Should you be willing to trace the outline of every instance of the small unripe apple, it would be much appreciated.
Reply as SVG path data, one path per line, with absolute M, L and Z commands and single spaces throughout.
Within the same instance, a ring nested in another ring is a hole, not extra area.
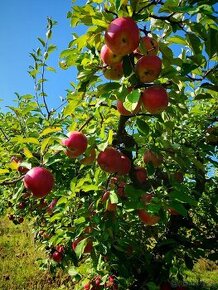
M 105 42 L 108 47 L 115 53 L 123 56 L 132 53 L 138 46 L 140 38 L 139 37 L 139 30 L 137 25 L 133 19 L 129 17 L 121 17 L 114 19 L 110 24 L 105 34 Z
M 157 56 L 153 55 L 148 55 L 146 56 L 142 56 L 137 62 L 135 66 L 135 71 L 138 76 L 140 81 L 143 83 L 148 83 L 152 82 L 158 78 L 161 72 L 162 67 L 162 63 L 161 59 Z
M 134 168 L 134 173 L 137 181 L 141 184 L 142 184 L 146 181 L 148 176 L 147 177 L 147 172 L 145 168 L 141 167 L 138 167 Z
M 129 111 L 126 109 L 125 108 L 122 101 L 120 100 L 118 100 L 117 103 L 117 109 L 120 114 L 126 116 L 130 116 L 136 114 L 140 111 L 141 107 L 141 101 L 139 101 L 136 107 L 133 111 Z
M 117 54 L 111 51 L 109 47 L 105 44 L 102 48 L 100 53 L 100 57 L 102 61 L 106 64 L 110 66 L 111 65 L 118 64 L 116 63 L 121 63 L 123 56 Z
M 108 66 L 104 68 L 103 69 L 103 73 L 105 78 L 111 80 L 120 80 L 122 78 L 123 74 L 123 66 L 122 62 L 120 63 L 114 64 L 110 66 Z
M 147 150 L 144 154 L 143 159 L 145 163 L 146 164 L 150 162 L 150 164 L 151 162 L 153 166 L 156 167 L 160 166 L 162 164 L 163 160 L 162 156 L 160 155 L 155 154 L 153 151 L 149 150 Z
M 155 215 L 152 215 L 147 212 L 143 209 L 139 209 L 138 212 L 139 219 L 145 224 L 148 225 L 154 225 L 158 223 L 160 219 L 160 217 Z
M 71 158 L 75 158 L 84 153 L 87 147 L 88 142 L 86 137 L 82 132 L 76 131 L 72 131 L 74 132 L 70 132 L 69 137 L 66 139 L 62 140 L 62 144 L 67 147 L 66 154 Z
M 57 251 L 55 251 L 52 255 L 52 259 L 56 262 L 58 263 L 62 261 L 63 257 L 62 253 Z
M 158 51 L 159 48 L 158 43 L 154 38 L 147 36 L 145 36 L 140 39 L 139 47 L 138 47 L 135 52 L 138 53 L 145 55 L 157 55 Z
M 45 168 L 41 167 L 35 167 L 33 168 L 27 172 L 23 180 L 25 188 L 29 189 L 33 194 L 35 197 L 39 197 L 39 198 L 43 197 L 49 193 L 52 189 L 54 185 L 54 178 L 51 172 Z
M 163 87 L 159 86 L 153 86 L 144 90 L 143 94 L 142 95 L 142 101 L 143 105 L 148 112 L 152 114 L 158 114 L 165 110 L 168 106 L 168 101 L 169 103 L 168 96 L 168 95 L 166 91 Z

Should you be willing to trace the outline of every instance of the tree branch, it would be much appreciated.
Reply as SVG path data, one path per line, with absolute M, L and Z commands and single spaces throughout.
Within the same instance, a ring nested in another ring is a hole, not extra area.
M 0 185 L 10 185 L 15 184 L 21 180 L 22 180 L 25 175 L 20 176 L 19 178 L 12 180 L 6 180 L 0 183 Z

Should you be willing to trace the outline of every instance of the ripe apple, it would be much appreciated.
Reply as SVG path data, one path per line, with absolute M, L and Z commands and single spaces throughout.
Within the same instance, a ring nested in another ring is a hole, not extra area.
M 52 255 L 52 259 L 56 262 L 58 263 L 62 261 L 63 257 L 62 253 L 57 251 L 55 251 Z
M 102 48 L 100 53 L 100 57 L 102 61 L 106 64 L 110 66 L 111 65 L 113 65 L 117 63 L 121 63 L 123 56 L 117 54 L 111 51 L 109 47 L 105 44 Z
M 121 154 L 120 157 L 120 161 L 118 171 L 117 173 L 120 175 L 124 175 L 128 174 L 131 169 L 132 163 L 131 165 L 131 160 L 126 156 L 123 154 Z
M 111 212 L 115 212 L 117 208 L 117 204 L 115 203 L 111 203 L 111 201 L 108 201 L 107 208 L 106 206 L 106 211 Z
M 126 116 L 128 116 L 136 114 L 140 111 L 141 107 L 141 101 L 139 101 L 136 107 L 133 111 L 129 111 L 126 109 L 125 108 L 122 101 L 120 100 L 118 100 L 117 103 L 117 109 L 120 114 Z
M 69 137 L 66 139 L 62 140 L 62 144 L 67 147 L 66 154 L 71 158 L 75 158 L 84 153 L 87 147 L 87 143 L 88 143 L 86 136 L 81 132 L 77 131 L 74 131 L 69 133 Z
M 147 177 L 147 172 L 145 168 L 141 167 L 138 167 L 134 168 L 134 173 L 137 181 L 141 184 L 142 184 L 146 181 L 148 176 Z
M 84 249 L 84 253 L 91 253 L 91 252 L 93 248 L 93 244 L 91 240 L 88 240 L 87 244 Z M 84 239 L 83 237 L 79 237 L 77 238 L 72 242 L 71 246 L 73 250 L 74 252 L 76 248 L 78 244 L 78 243 Z
M 105 150 L 100 152 L 97 158 L 97 161 L 102 170 L 103 170 L 110 173 L 114 173 L 118 172 L 120 164 L 120 153 L 113 147 L 107 147 Z
M 129 17 L 121 17 L 114 19 L 110 24 L 105 34 L 105 42 L 106 44 L 110 49 L 112 51 L 116 54 L 124 56 L 125 55 L 127 55 L 131 53 L 138 47 L 140 38 L 139 37 L 139 30 L 137 25 L 133 19 Z
M 143 83 L 148 83 L 152 82 L 158 78 L 160 74 L 162 67 L 162 62 L 160 58 L 158 56 L 154 55 L 148 55 L 146 56 L 142 56 L 137 62 L 135 66 L 135 71 L 138 76 L 140 81 Z
M 84 290 L 90 290 L 91 285 L 89 281 L 88 283 L 86 283 L 83 287 Z
M 60 253 L 64 253 L 64 249 L 65 250 L 63 245 L 57 245 L 55 248 L 56 251 Z
M 159 48 L 158 43 L 154 38 L 147 36 L 145 36 L 140 39 L 139 47 L 138 47 L 135 52 L 138 53 L 145 55 L 157 55 L 158 51 Z
M 91 148 L 89 155 L 84 158 L 79 162 L 84 165 L 89 165 L 93 163 L 96 157 L 96 152 L 94 147 L 92 150 Z
M 33 168 L 27 172 L 23 180 L 24 186 L 24 187 L 28 189 L 32 192 L 35 197 L 39 197 L 39 198 L 43 197 L 49 193 L 52 189 L 54 185 L 54 178 L 51 172 L 45 168 L 41 167 L 35 167 Z
M 168 96 L 168 95 L 166 91 L 163 87 L 159 86 L 155 85 L 157 86 L 153 86 L 146 89 L 144 91 L 142 94 L 142 101 L 143 105 L 148 112 L 152 114 L 158 114 L 165 110 L 168 106 L 168 101 L 169 103 Z
M 122 199 L 122 197 L 126 197 L 125 190 L 126 182 L 122 181 L 119 183 L 118 184 L 117 193 Z
M 161 290 L 171 290 L 172 288 L 170 283 L 168 282 L 163 282 L 162 284 L 161 282 L 160 289 Z
M 160 218 L 159 216 L 152 215 L 147 212 L 143 209 L 139 209 L 138 212 L 139 219 L 145 224 L 148 225 L 153 225 L 159 222 Z
M 123 66 L 121 61 L 120 63 L 114 64 L 110 66 L 108 66 L 104 68 L 103 69 L 103 73 L 105 78 L 111 80 L 120 80 L 122 78 L 123 74 Z
M 150 162 L 155 167 L 157 167 L 161 165 L 163 161 L 163 157 L 160 155 L 155 154 L 153 151 L 149 150 L 147 150 L 144 154 L 143 159 L 146 164 Z

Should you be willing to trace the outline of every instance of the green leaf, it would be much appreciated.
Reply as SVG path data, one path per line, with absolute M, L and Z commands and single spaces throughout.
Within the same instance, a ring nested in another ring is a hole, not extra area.
M 55 68 L 51 67 L 52 66 L 48 66 L 47 65 L 46 70 L 53 72 L 56 72 Z
M 45 45 L 46 45 L 44 40 L 43 39 L 38 37 L 37 39 L 39 40 L 43 47 L 45 47 Z
M 123 61 L 123 69 L 124 75 L 125 77 L 130 76 L 133 70 L 132 67 L 130 56 L 124 56 Z
M 201 48 L 201 42 L 199 38 L 194 34 L 192 33 L 187 33 L 186 35 L 187 43 L 189 44 L 193 51 L 196 55 L 201 53 L 202 49 Z
M 112 191 L 110 191 L 110 196 L 109 197 L 112 204 L 117 204 L 118 203 L 118 199 L 117 195 L 114 190 Z
M 209 28 L 207 36 L 207 39 L 205 43 L 205 49 L 209 57 L 211 58 L 217 53 L 218 41 L 218 31 L 212 28 Z
M 49 134 L 56 132 L 60 132 L 62 130 L 61 127 L 51 127 L 44 129 L 40 135 L 38 136 L 42 137 Z
M 169 38 L 168 39 L 169 42 L 178 44 L 185 45 L 187 44 L 185 39 L 183 37 L 176 35 L 178 36 L 173 36 Z
M 142 135 L 146 135 L 147 136 L 149 132 L 150 129 L 149 128 L 148 124 L 144 121 L 138 118 L 136 122 L 137 128 L 140 134 L 141 133 Z
M 76 255 L 79 259 L 80 259 L 82 255 L 84 252 L 84 250 L 88 242 L 88 239 L 86 238 L 82 240 L 77 244 L 75 251 Z
M 56 45 L 54 45 L 50 44 L 48 47 L 47 52 L 50 53 L 57 49 Z

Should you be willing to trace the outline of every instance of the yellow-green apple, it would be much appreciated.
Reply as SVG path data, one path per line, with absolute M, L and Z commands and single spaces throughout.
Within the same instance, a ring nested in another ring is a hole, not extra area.
M 135 52 L 140 54 L 147 55 L 157 55 L 158 51 L 159 48 L 158 43 L 154 38 L 147 36 L 145 36 L 140 39 L 139 47 L 138 47 Z
M 39 198 L 43 197 L 49 193 L 52 189 L 54 185 L 54 178 L 52 173 L 47 169 L 43 167 L 35 167 L 33 168 L 27 172 L 23 180 L 24 186 L 24 187 L 28 189 L 32 192 L 35 197 L 39 197 Z
M 69 133 L 69 137 L 63 140 L 62 139 L 62 144 L 67 147 L 66 154 L 68 156 L 71 158 L 75 158 L 84 153 L 87 147 L 88 142 L 86 136 L 81 132 L 78 131 L 74 131 Z
M 58 263 L 62 261 L 63 257 L 63 254 L 57 251 L 55 251 L 52 255 L 52 259 L 56 262 Z
M 84 253 L 91 253 L 91 252 L 93 248 L 93 244 L 91 240 L 88 240 L 86 245 L 84 249 Z M 73 250 L 74 252 L 76 248 L 80 241 L 81 241 L 85 238 L 83 237 L 79 237 L 77 238 L 73 241 L 71 246 Z
M 139 219 L 145 224 L 148 225 L 153 225 L 159 222 L 160 218 L 159 216 L 149 214 L 146 210 L 142 209 L 139 209 L 138 212 Z
M 134 169 L 134 173 L 137 181 L 141 184 L 143 184 L 147 179 L 147 172 L 145 168 L 141 167 L 135 167 Z
M 129 111 L 126 109 L 125 108 L 122 101 L 120 100 L 118 100 L 117 103 L 117 109 L 120 114 L 126 116 L 128 116 L 136 114 L 140 111 L 141 107 L 141 99 L 138 103 L 136 107 L 133 111 Z
M 93 163 L 96 157 L 96 155 L 95 148 L 94 148 L 90 150 L 89 155 L 83 158 L 80 162 L 80 163 L 85 165 L 89 165 Z
M 139 79 L 142 83 L 148 83 L 152 82 L 158 78 L 161 72 L 162 66 L 162 62 L 160 58 L 158 56 L 154 55 L 149 55 L 145 56 L 142 56 L 137 62 L 135 66 L 135 71 Z
M 103 68 L 103 71 L 104 77 L 110 80 L 120 80 L 122 78 L 123 74 L 123 67 L 122 63 L 123 62 L 119 63 Z
M 151 150 L 147 150 L 144 154 L 143 159 L 146 164 L 150 163 L 148 162 L 153 163 L 151 164 L 155 167 L 157 167 L 161 165 L 163 161 L 163 157 L 160 155 L 156 154 L 152 151 Z
M 113 147 L 107 147 L 105 150 L 100 152 L 97 158 L 97 161 L 102 170 L 103 170 L 110 173 L 115 173 L 119 171 L 120 163 L 120 152 L 116 149 Z
M 144 91 L 142 94 L 142 101 L 143 105 L 148 112 L 152 114 L 158 114 L 165 110 L 168 106 L 168 101 L 169 103 L 168 96 L 168 95 L 165 89 L 161 86 L 155 85 L 144 90 Z
M 113 65 L 117 63 L 121 63 L 123 56 L 117 54 L 111 51 L 109 47 L 105 44 L 104 44 L 102 48 L 100 53 L 100 57 L 103 62 L 108 65 Z
M 137 25 L 133 19 L 129 17 L 118 17 L 112 21 L 108 27 L 106 32 L 105 35 L 105 42 L 108 47 L 116 54 L 124 56 L 125 55 L 127 55 L 131 53 L 138 47 L 140 38 L 139 35 L 139 30 Z

